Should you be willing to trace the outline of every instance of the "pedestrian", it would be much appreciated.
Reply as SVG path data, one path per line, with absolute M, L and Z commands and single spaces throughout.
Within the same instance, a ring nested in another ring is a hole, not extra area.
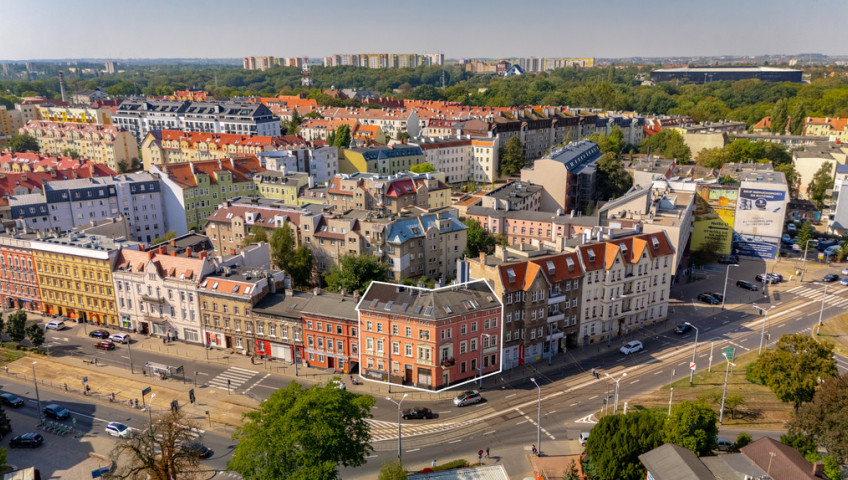
M 536 444 L 532 444 L 532 451 L 533 455 L 536 455 L 537 453 L 537 449 L 535 445 Z
M 162 337 L 163 343 L 163 344 L 168 342 L 166 342 L 166 337 L 164 336 Z
M 489 449 L 487 446 L 486 451 L 486 458 L 490 458 Z
M 9 373 L 9 369 L 7 365 L 5 367 L 4 365 L 5 373 L 7 374 Z
M 434 459 L 431 463 L 431 467 L 434 468 L 436 467 L 436 460 Z
M 482 459 L 484 451 L 483 450 L 479 450 L 478 453 L 478 462 L 482 464 Z

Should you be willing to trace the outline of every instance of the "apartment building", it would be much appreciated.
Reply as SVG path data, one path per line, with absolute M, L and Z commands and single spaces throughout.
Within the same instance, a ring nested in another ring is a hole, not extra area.
M 372 210 L 397 214 L 407 208 L 416 207 L 425 210 L 442 208 L 450 205 L 450 188 L 441 181 L 445 176 L 440 172 L 429 172 L 425 174 L 402 173 L 395 175 L 385 175 L 364 173 L 344 174 L 336 175 L 330 182 L 326 202 L 342 211 L 350 209 Z
M 255 356 L 270 356 L 271 352 L 262 338 L 268 334 L 265 329 L 266 323 L 262 321 L 255 322 L 252 313 L 253 308 L 266 295 L 276 292 L 277 287 L 284 288 L 287 278 L 284 272 L 246 266 L 222 267 L 220 272 L 214 273 L 204 278 L 198 289 L 205 338 L 204 342 L 212 347 L 233 349 L 238 353 Z
M 519 181 L 511 181 L 490 191 L 481 197 L 481 207 L 510 211 L 538 211 L 543 189 L 541 186 Z
M 45 313 L 66 316 L 75 320 L 113 327 L 120 327 L 112 276 L 113 266 L 121 251 L 137 250 L 141 246 L 136 242 L 131 242 L 94 235 L 89 235 L 72 232 L 67 235 L 31 239 L 30 246 L 41 293 L 42 302 Z
M 669 316 L 668 303 L 672 276 L 671 272 L 674 261 L 674 250 L 664 232 L 658 232 L 582 245 L 576 248 L 584 273 L 581 304 L 583 312 L 580 322 L 580 339 L 583 346 L 605 341 L 611 346 L 613 339 L 620 344 L 624 335 L 655 323 Z
M 107 108 L 98 108 L 87 106 L 56 106 L 48 104 L 43 104 L 36 107 L 40 121 L 71 123 L 77 123 L 107 125 L 111 124 L 112 111 Z
M 235 251 L 243 247 L 245 240 L 251 233 L 254 227 L 260 227 L 265 230 L 267 237 L 270 238 L 275 228 L 282 228 L 287 223 L 292 230 L 297 246 L 301 244 L 302 240 L 300 232 L 301 220 L 307 230 L 316 226 L 320 216 L 296 207 L 288 207 L 254 204 L 237 200 L 226 201 L 206 219 L 206 230 L 216 252 L 223 253 Z
M 41 154 L 60 155 L 67 150 L 74 150 L 82 157 L 90 161 L 107 165 L 111 170 L 118 170 L 118 164 L 130 165 L 133 158 L 138 158 L 138 145 L 132 134 L 120 126 L 77 123 L 71 123 L 36 121 L 30 121 L 19 132 L 33 137 L 38 141 Z
M 159 175 L 163 187 L 166 221 L 168 228 L 182 234 L 190 230 L 201 231 L 204 227 L 206 218 L 213 213 L 216 207 L 228 199 L 241 196 L 255 195 L 257 191 L 253 176 L 264 171 L 256 157 L 245 157 L 172 164 L 156 164 L 151 167 L 150 172 Z
M 505 237 L 509 245 L 516 245 L 555 241 L 570 238 L 576 235 L 580 235 L 598 225 L 598 219 L 594 216 L 564 215 L 560 212 L 509 210 L 489 208 L 478 206 L 469 206 L 466 210 L 466 218 L 478 221 L 485 230 L 494 235 L 501 235 Z
M 352 297 L 344 293 L 340 294 L 325 292 L 317 290 L 302 308 L 302 327 L 305 340 L 305 359 L 308 366 L 322 368 L 347 374 L 356 371 L 359 365 L 359 317 L 356 307 L 359 299 L 356 291 Z
M 303 172 L 308 173 L 315 183 L 325 183 L 339 172 L 339 150 L 335 147 L 325 146 L 271 151 L 257 154 L 257 157 L 264 168 L 275 171 Z
M 259 70 L 264 71 L 273 67 L 273 66 L 278 64 L 278 59 L 276 59 L 272 56 L 251 56 L 247 57 L 243 57 L 243 68 L 246 70 Z
M 113 115 L 113 124 L 124 128 L 135 136 L 141 143 L 149 132 L 155 130 L 177 130 L 233 134 L 251 136 L 260 136 L 279 137 L 281 132 L 279 121 L 263 103 L 230 101 L 216 102 L 211 101 L 201 102 L 136 98 L 124 100 Z
M 343 156 L 339 160 L 339 172 L 349 174 L 360 172 L 378 173 L 385 175 L 392 175 L 402 172 L 409 171 L 411 167 L 424 162 L 424 155 L 420 147 L 401 144 L 390 146 L 383 146 L 352 148 L 343 150 Z
M 253 135 L 173 130 L 152 130 L 145 136 L 140 145 L 140 149 L 145 169 L 149 169 L 151 165 L 189 162 L 245 156 L 254 156 L 267 152 L 275 152 L 307 148 L 306 142 L 300 136 L 288 136 L 276 137 Z
M 373 281 L 357 306 L 359 319 L 360 376 L 367 380 L 429 391 L 439 391 L 502 371 L 501 348 L 503 340 L 503 306 L 486 282 L 474 282 L 435 289 L 419 288 Z
M 279 200 L 290 205 L 296 205 L 301 191 L 305 188 L 314 186 L 314 180 L 308 173 L 298 172 L 276 171 L 266 170 L 254 175 L 253 179 L 256 184 L 256 190 L 258 194 L 265 198 Z
M 17 134 L 20 129 L 24 124 L 21 113 L 16 110 L 8 110 L 5 105 L 0 105 L 0 142 L 6 142 L 13 136 Z
M 420 118 L 415 110 L 380 108 L 358 108 L 350 107 L 346 108 L 335 107 L 322 109 L 320 113 L 325 119 L 334 120 L 344 120 L 348 122 L 356 122 L 363 127 L 378 126 L 381 132 L 388 138 L 397 138 L 399 133 L 408 133 L 410 138 L 418 137 L 422 128 Z
M 265 357 L 284 361 L 294 364 L 296 368 L 303 363 L 305 358 L 302 325 L 302 309 L 312 297 L 312 293 L 298 292 L 288 289 L 278 288 L 275 293 L 270 293 L 264 297 L 253 307 L 252 314 L 253 320 L 256 324 L 257 331 L 261 328 L 265 333 L 257 336 L 256 352 L 263 352 Z M 209 340 L 213 342 L 219 337 Z
M 503 370 L 538 361 L 550 361 L 560 353 L 579 345 L 579 323 L 582 294 L 583 272 L 576 252 L 556 253 L 542 249 L 506 248 L 498 246 L 494 255 L 481 254 L 479 259 L 468 259 L 470 278 L 486 280 L 504 305 Z
M 422 276 L 435 279 L 448 280 L 457 276 L 457 260 L 463 258 L 467 240 L 467 228 L 458 218 L 455 210 L 450 209 L 436 213 L 423 214 L 408 218 L 401 217 L 386 226 L 385 254 L 389 267 L 389 274 L 394 281 Z
M 43 308 L 37 273 L 31 248 L 31 240 L 39 237 L 35 234 L 10 230 L 0 234 L 0 303 L 3 309 L 21 309 L 41 312 Z
M 388 53 L 384 54 L 336 54 L 322 58 L 324 67 L 341 66 L 352 66 L 370 68 L 415 68 L 419 66 L 444 65 L 444 54 L 409 54 Z
M 433 166 L 436 170 L 445 174 L 445 182 L 451 184 L 467 181 L 471 178 L 471 172 L 473 154 L 472 141 L 470 137 L 459 138 L 437 138 L 433 135 L 428 134 L 428 136 L 408 140 L 408 144 L 420 147 L 424 154 L 424 161 Z
M 835 174 L 837 166 L 848 164 L 848 146 L 838 143 L 829 143 L 803 147 L 805 148 L 801 150 L 792 151 L 793 164 L 799 176 L 799 193 L 806 196 L 808 187 L 816 172 L 827 164 L 829 174 L 833 177 Z
M 539 210 L 550 212 L 560 210 L 567 213 L 572 211 L 583 212 L 589 204 L 598 199 L 597 182 L 597 163 L 601 156 L 600 147 L 587 139 L 551 150 L 549 155 L 535 161 L 532 166 L 523 168 L 521 172 L 521 181 L 540 185 L 544 188 Z

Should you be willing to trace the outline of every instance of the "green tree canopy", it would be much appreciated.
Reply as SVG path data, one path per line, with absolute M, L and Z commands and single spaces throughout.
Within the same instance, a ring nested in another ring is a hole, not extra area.
M 615 153 L 607 152 L 598 160 L 598 187 L 600 195 L 602 199 L 610 199 L 617 198 L 625 194 L 633 185 L 633 181 L 630 175 L 624 168 L 621 159 Z
M 271 262 L 279 269 L 288 272 L 294 257 L 294 253 L 296 248 L 296 243 L 293 231 L 288 222 L 285 222 L 282 227 L 278 227 L 273 230 L 269 242 L 271 253 Z
M 410 167 L 410 171 L 414 173 L 424 173 L 436 171 L 436 168 L 429 163 L 425 162 Z
M 12 152 L 40 152 L 39 142 L 32 136 L 25 134 L 18 134 L 12 136 L 8 143 L 8 146 Z
M 812 401 L 801 406 L 796 417 L 790 422 L 790 431 L 802 432 L 824 448 L 840 463 L 848 462 L 848 411 L 845 407 L 848 403 L 848 375 L 826 378 L 814 395 Z
M 676 159 L 678 163 L 682 164 L 687 163 L 691 160 L 691 150 L 685 143 L 681 134 L 675 130 L 667 129 L 650 136 L 646 136 L 642 141 L 639 147 L 639 151 L 643 153 L 650 153 L 661 156 L 668 159 Z
M 746 377 L 751 381 L 768 386 L 781 401 L 793 404 L 796 414 L 802 404 L 813 399 L 819 380 L 829 378 L 837 375 L 836 363 L 833 357 L 833 345 L 827 342 L 820 343 L 806 335 L 798 333 L 790 335 L 782 335 L 776 345 L 776 349 L 765 349 L 757 361 L 749 365 Z
M 689 449 L 699 456 L 709 455 L 716 447 L 716 442 L 718 434 L 717 416 L 710 406 L 703 402 L 682 401 L 673 407 L 670 415 L 664 423 L 663 434 L 664 441 Z
M 241 244 L 246 247 L 253 243 L 267 242 L 269 241 L 266 229 L 260 225 L 255 224 L 251 228 L 249 234 L 245 236 Z
M 176 231 L 170 230 L 166 231 L 163 235 L 158 237 L 153 240 L 152 245 L 157 245 L 168 241 L 176 237 Z
M 805 101 L 798 101 L 793 106 L 791 110 L 790 123 L 790 133 L 793 135 L 802 135 L 804 126 L 805 117 L 807 117 L 807 106 Z
M 346 124 L 342 124 L 337 128 L 333 134 L 332 146 L 347 148 L 350 146 L 351 140 L 351 133 L 350 126 Z
M 465 220 L 465 224 L 468 228 L 466 231 L 467 240 L 465 252 L 465 257 L 477 258 L 481 251 L 488 254 L 493 252 L 496 243 L 496 239 L 486 231 L 483 227 L 477 220 L 469 218 Z
M 313 255 L 311 249 L 303 245 L 297 247 L 290 263 L 288 273 L 292 276 L 292 281 L 295 286 L 304 287 L 309 285 L 312 276 L 313 266 Z
M 228 467 L 242 475 L 247 480 L 334 480 L 339 478 L 338 466 L 355 467 L 363 465 L 371 451 L 369 426 L 366 421 L 375 402 L 372 396 L 360 395 L 325 384 L 304 388 L 296 382 L 291 382 L 286 388 L 277 390 L 255 410 L 245 414 L 245 423 L 237 429 L 234 438 L 237 443 Z
M 783 134 L 785 131 L 788 119 L 788 99 L 780 99 L 775 104 L 771 114 L 771 122 L 770 131 L 774 134 Z
M 383 464 L 380 469 L 377 480 L 407 480 L 408 475 L 400 460 L 398 459 Z
M 40 347 L 44 343 L 45 339 L 45 334 L 43 329 L 39 325 L 35 323 L 31 323 L 25 327 L 25 332 L 30 341 L 31 344 L 36 347 Z
M 17 342 L 21 342 L 26 336 L 26 326 L 27 316 L 26 312 L 22 310 L 11 313 L 8 317 L 8 321 L 6 325 L 6 331 L 12 341 Z
M 613 415 L 604 417 L 594 426 L 587 442 L 585 451 L 598 475 L 595 480 L 639 480 L 645 477 L 645 469 L 637 457 L 663 444 L 663 432 L 664 415 L 658 411 L 640 410 L 630 412 L 625 415 Z
M 372 281 L 385 281 L 389 270 L 388 264 L 371 255 L 358 255 L 350 254 L 339 256 L 339 266 L 333 266 L 324 277 L 328 289 L 332 291 L 339 291 L 342 287 L 348 292 L 359 291 L 363 294 Z
M 519 174 L 521 170 L 526 164 L 523 151 L 523 145 L 518 137 L 514 136 L 507 141 L 504 147 L 500 149 L 499 156 L 499 175 L 505 177 L 513 176 Z
M 812 226 L 808 222 L 804 222 L 798 227 L 797 244 L 803 249 L 809 248 L 808 241 L 814 238 L 813 234 L 814 232 Z
M 824 209 L 824 201 L 827 190 L 833 188 L 834 182 L 834 177 L 830 174 L 833 170 L 833 165 L 829 162 L 824 162 L 818 171 L 814 175 L 808 186 L 807 194 L 810 200 L 816 203 L 819 210 Z
M 799 174 L 792 163 L 785 163 L 774 168 L 775 171 L 784 173 L 791 198 L 798 198 L 801 180 Z

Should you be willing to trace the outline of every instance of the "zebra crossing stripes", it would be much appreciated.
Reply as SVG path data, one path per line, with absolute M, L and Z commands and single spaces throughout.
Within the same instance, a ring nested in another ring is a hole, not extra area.
M 787 293 L 791 293 L 808 298 L 814 301 L 820 301 L 824 298 L 826 304 L 830 306 L 842 307 L 848 305 L 848 296 L 839 295 L 844 291 L 848 291 L 848 288 L 840 286 L 834 285 L 829 287 L 834 289 L 829 289 L 826 297 L 824 293 L 823 287 L 815 288 L 811 288 L 804 286 L 795 287 L 787 291 Z
M 403 423 L 402 428 L 402 437 L 406 438 L 421 435 L 444 432 L 470 425 L 477 422 L 474 420 L 466 420 L 468 421 L 445 423 L 438 423 L 434 424 L 424 423 L 419 424 Z M 370 419 L 366 419 L 371 431 L 372 441 L 376 441 L 397 440 L 397 422 L 392 422 Z
M 207 382 L 209 386 L 221 389 L 234 391 L 253 377 L 259 374 L 258 372 L 251 370 L 235 367 L 231 367 Z

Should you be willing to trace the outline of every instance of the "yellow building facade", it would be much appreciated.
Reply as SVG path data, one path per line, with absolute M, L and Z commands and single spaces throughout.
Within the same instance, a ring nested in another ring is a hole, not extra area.
M 36 108 L 38 112 L 38 119 L 44 121 L 107 125 L 112 125 L 112 112 L 107 108 L 77 107 L 68 107 L 46 106 L 39 105 Z
M 97 163 L 102 163 L 114 170 L 118 170 L 118 164 L 124 162 L 130 166 L 133 158 L 138 158 L 138 151 L 136 139 L 131 133 L 118 126 L 59 122 L 30 121 L 20 131 L 33 137 L 38 141 L 41 153 L 53 155 L 60 155 L 67 149 L 76 151 L 82 157 Z

